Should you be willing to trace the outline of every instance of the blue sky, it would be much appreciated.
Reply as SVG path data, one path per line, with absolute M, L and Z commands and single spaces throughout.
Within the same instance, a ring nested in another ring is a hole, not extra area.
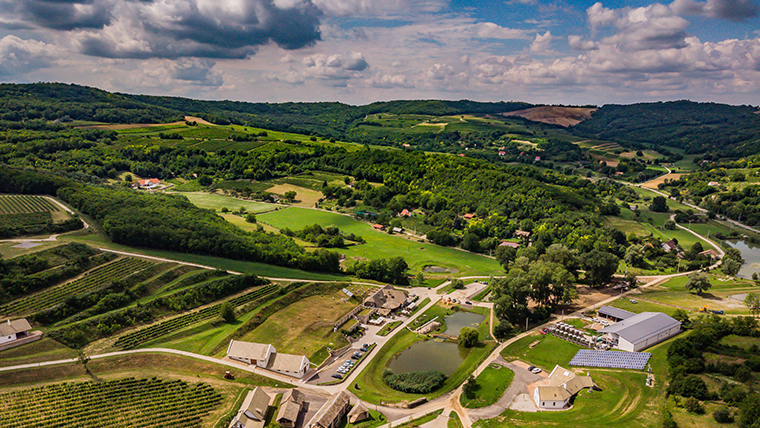
M 497 1 L 423 0 L 27 0 L 0 0 L 0 82 L 64 81 L 125 92 L 250 101 L 338 101 L 355 104 L 394 99 L 433 99 L 518 100 L 536 103 L 589 104 L 622 103 L 680 99 L 757 105 L 760 98 L 760 6 L 758 0 L 584 1 L 501 0 Z

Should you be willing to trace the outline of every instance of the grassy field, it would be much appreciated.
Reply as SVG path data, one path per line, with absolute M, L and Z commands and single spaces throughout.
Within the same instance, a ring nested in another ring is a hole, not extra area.
M 67 347 L 52 339 L 44 336 L 42 339 L 25 345 L 5 350 L 0 352 L 0 366 L 6 367 L 9 366 L 64 359 L 76 358 L 78 354 L 76 350 Z
M 749 315 L 748 310 L 741 299 L 729 298 L 733 295 L 739 295 L 750 292 L 755 292 L 759 289 L 753 282 L 740 279 L 727 279 L 722 276 L 710 275 L 712 288 L 700 295 L 687 291 L 684 287 L 689 278 L 681 277 L 673 278 L 661 285 L 655 286 L 642 290 L 642 294 L 629 297 L 639 302 L 635 304 L 628 298 L 617 300 L 610 305 L 635 312 L 652 311 L 659 311 L 671 314 L 677 309 L 682 309 L 695 312 L 707 304 L 709 310 L 722 310 L 727 314 Z
M 257 216 L 259 222 L 266 223 L 278 229 L 287 228 L 298 230 L 315 223 L 323 226 L 332 225 L 338 226 L 342 233 L 353 233 L 363 237 L 367 243 L 339 250 L 349 258 L 358 257 L 369 259 L 388 258 L 398 256 L 404 257 L 412 271 L 418 272 L 431 265 L 457 269 L 461 275 L 489 275 L 501 271 L 497 260 L 451 248 L 437 246 L 433 244 L 418 242 L 403 235 L 391 235 L 373 230 L 370 224 L 357 221 L 349 216 L 323 211 L 292 207 L 286 209 Z
M 257 213 L 275 210 L 282 208 L 282 206 L 274 204 L 253 201 L 235 198 L 221 195 L 202 192 L 184 192 L 172 194 L 184 196 L 189 199 L 191 203 L 201 208 L 212 209 L 219 212 L 223 208 L 227 208 L 231 211 L 236 211 L 243 207 L 248 213 Z
M 535 333 L 518 340 L 510 345 L 500 353 L 507 360 L 519 359 L 541 368 L 547 372 L 551 372 L 555 365 L 558 364 L 567 367 L 570 361 L 581 347 L 551 335 L 543 335 Z M 529 345 L 538 340 L 540 342 L 531 349 Z
M 474 398 L 468 399 L 464 393 L 460 397 L 460 401 L 463 406 L 469 408 L 476 408 L 485 407 L 495 403 L 499 400 L 511 383 L 514 376 L 514 372 L 508 368 L 497 364 L 490 364 L 476 379 L 477 386 L 474 392 Z
M 336 321 L 356 306 L 355 302 L 343 302 L 344 294 L 339 291 L 330 295 L 318 296 L 312 296 L 295 303 L 269 317 L 263 324 L 244 336 L 239 340 L 261 343 L 271 343 L 278 352 L 305 355 L 310 358 L 324 347 L 336 349 L 348 344 L 340 333 L 331 331 Z M 313 361 L 318 364 L 322 361 Z

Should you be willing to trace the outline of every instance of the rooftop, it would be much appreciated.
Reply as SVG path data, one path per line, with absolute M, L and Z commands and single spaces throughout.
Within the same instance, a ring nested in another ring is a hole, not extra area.
M 28 331 L 32 328 L 29 323 L 26 319 L 23 318 L 11 321 L 11 320 L 0 323 L 0 336 L 7 336 L 18 333 Z
M 608 327 L 603 328 L 598 332 L 605 333 L 614 333 L 631 343 L 635 344 L 643 341 L 659 332 L 681 325 L 681 323 L 673 318 L 663 313 L 657 312 L 644 312 L 626 319 Z
M 597 312 L 600 314 L 605 315 L 616 318 L 626 320 L 624 319 L 630 318 L 636 315 L 636 313 L 613 307 L 604 305 Z

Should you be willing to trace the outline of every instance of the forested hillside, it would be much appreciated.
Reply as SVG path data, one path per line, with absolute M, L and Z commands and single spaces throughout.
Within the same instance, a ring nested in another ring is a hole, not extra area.
M 575 126 L 571 130 L 578 136 L 603 140 L 609 140 L 640 149 L 646 144 L 684 149 L 686 153 L 705 154 L 715 158 L 744 156 L 757 153 L 760 148 L 760 115 L 757 107 L 747 106 L 734 106 L 712 103 L 699 103 L 688 101 L 648 103 L 629 105 L 607 105 L 592 114 L 592 118 Z

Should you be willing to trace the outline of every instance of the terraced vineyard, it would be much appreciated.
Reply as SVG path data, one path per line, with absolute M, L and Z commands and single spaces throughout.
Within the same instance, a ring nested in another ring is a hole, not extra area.
M 115 342 L 115 346 L 125 349 L 133 349 L 141 344 L 178 330 L 185 327 L 190 324 L 215 317 L 219 315 L 222 303 L 220 303 L 209 307 L 161 322 L 139 330 L 123 335 Z M 264 296 L 276 290 L 278 286 L 270 284 L 228 301 L 235 307 L 242 305 Z
M 0 315 L 15 315 L 26 314 L 55 306 L 73 295 L 97 289 L 115 280 L 123 278 L 151 267 L 154 263 L 146 260 L 128 257 L 124 257 L 86 272 L 83 276 L 77 279 L 10 302 L 0 307 Z
M 27 195 L 0 195 L 0 214 L 24 214 L 42 212 L 52 212 L 61 211 L 60 207 L 49 200 L 41 196 Z
M 7 428 L 47 427 L 68 428 L 129 427 L 137 428 L 158 427 L 199 427 L 203 418 L 221 404 L 222 396 L 206 383 L 190 384 L 181 380 L 169 381 L 158 379 L 128 379 L 100 382 L 65 383 L 4 393 L 0 394 L 0 426 Z

